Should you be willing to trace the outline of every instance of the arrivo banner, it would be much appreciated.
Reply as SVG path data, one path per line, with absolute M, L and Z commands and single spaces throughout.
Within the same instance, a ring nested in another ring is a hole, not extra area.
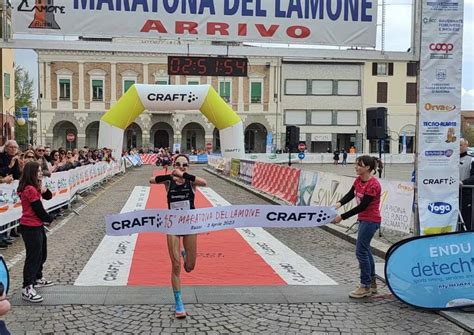
M 385 275 L 388 287 L 395 296 L 402 301 L 413 306 L 426 309 L 445 309 L 474 306 L 474 232 L 462 232 L 420 237 L 403 240 L 395 244 L 388 250 L 385 268 Z
M 417 177 L 420 230 L 422 235 L 442 233 L 455 231 L 458 219 L 459 175 L 459 155 L 462 55 L 463 1 L 437 1 L 423 0 L 422 5 L 422 30 L 420 60 L 420 82 L 419 111 L 418 162 Z
M 12 0 L 14 29 L 16 34 L 88 35 L 86 36 L 152 38 L 169 39 L 247 41 L 281 43 L 301 43 L 314 44 L 375 47 L 376 37 L 377 9 L 378 5 L 376 0 L 357 1 L 349 0 L 308 0 L 302 1 L 280 0 L 142 0 L 65 0 L 55 3 L 51 1 L 47 2 Z M 116 29 L 119 21 L 121 29 Z

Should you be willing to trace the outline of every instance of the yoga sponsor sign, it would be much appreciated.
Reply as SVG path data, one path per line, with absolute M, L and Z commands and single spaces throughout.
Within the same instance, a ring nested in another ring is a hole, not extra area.
M 395 296 L 403 302 L 416 307 L 428 309 L 445 309 L 474 306 L 474 232 L 462 232 L 420 237 L 403 240 L 393 245 L 387 253 L 387 259 L 385 267 L 385 275 L 388 287 Z
M 238 205 L 234 206 L 227 206 L 188 210 L 171 210 L 151 209 L 105 216 L 107 235 L 116 236 L 145 232 L 157 232 L 174 235 L 187 235 L 228 229 L 248 227 L 273 227 L 288 228 L 321 226 L 332 222 L 336 215 L 335 209 L 328 207 L 298 206 L 285 206 Z

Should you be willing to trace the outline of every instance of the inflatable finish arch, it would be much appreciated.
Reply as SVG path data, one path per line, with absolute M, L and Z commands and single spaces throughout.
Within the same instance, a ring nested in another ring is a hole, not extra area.
M 111 109 L 102 116 L 100 122 L 98 146 L 110 148 L 114 151 L 115 156 L 119 156 L 122 151 L 124 130 L 145 110 L 157 111 L 178 110 L 192 110 L 199 109 L 206 117 L 220 132 L 221 149 L 224 157 L 243 158 L 245 154 L 243 127 L 241 119 L 218 94 L 211 85 L 156 85 L 136 84 L 131 86 L 128 90 Z

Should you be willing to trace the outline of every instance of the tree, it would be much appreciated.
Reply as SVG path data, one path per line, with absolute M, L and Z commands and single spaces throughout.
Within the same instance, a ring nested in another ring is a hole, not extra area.
M 15 69 L 15 104 L 17 112 L 18 113 L 21 107 L 29 107 L 29 118 L 36 118 L 36 107 L 33 102 L 34 94 L 33 83 L 33 79 L 31 79 L 28 72 L 20 66 L 16 64 Z M 28 141 L 28 124 L 21 126 L 16 123 L 15 124 L 16 139 L 19 145 L 25 145 Z M 17 113 L 17 117 L 21 117 L 18 115 Z

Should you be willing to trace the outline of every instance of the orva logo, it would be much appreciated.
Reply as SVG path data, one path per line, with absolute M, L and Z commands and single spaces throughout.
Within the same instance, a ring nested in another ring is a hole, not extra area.
M 453 111 L 456 109 L 456 105 L 452 105 L 438 104 L 425 103 L 424 108 L 427 111 L 444 111 L 448 112 Z
M 197 100 L 198 100 L 198 98 L 194 93 L 190 92 L 188 93 L 190 94 L 184 94 L 180 93 L 170 94 L 155 93 L 151 93 L 147 95 L 147 99 L 150 101 L 174 101 L 172 102 L 181 101 L 186 101 L 186 99 L 188 103 L 191 103 Z
M 457 182 L 456 181 L 454 178 L 450 177 L 448 178 L 429 178 L 423 179 L 423 184 L 428 185 L 451 185 Z
M 452 209 L 452 207 L 450 204 L 443 202 L 434 202 L 429 204 L 428 205 L 428 210 L 433 213 L 436 214 L 440 215 L 449 213 Z

